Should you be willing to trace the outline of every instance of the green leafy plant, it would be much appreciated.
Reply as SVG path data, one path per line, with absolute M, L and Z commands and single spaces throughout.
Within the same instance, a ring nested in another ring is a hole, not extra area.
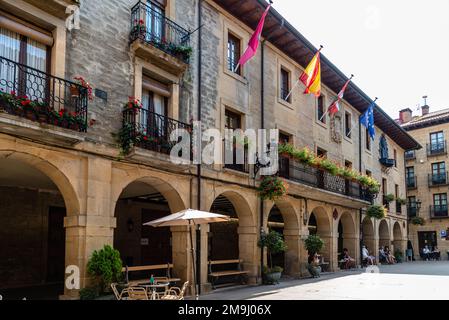
M 264 200 L 268 199 L 274 201 L 278 199 L 284 197 L 287 192 L 287 185 L 285 181 L 277 176 L 264 176 L 257 190 L 260 198 Z
M 80 300 L 93 300 L 100 296 L 99 295 L 98 288 L 94 287 L 88 287 L 81 289 L 79 292 Z
M 407 201 L 406 199 L 398 197 L 399 198 L 396 198 L 397 203 L 399 203 L 401 205 L 405 205 Z
M 258 243 L 258 246 L 262 248 L 266 248 L 270 257 L 270 268 L 271 272 L 275 272 L 273 268 L 272 261 L 272 255 L 275 254 L 283 252 L 287 249 L 287 246 L 286 246 L 282 235 L 275 231 L 273 230 L 268 233 L 262 233 L 260 239 Z
M 423 225 L 425 224 L 425 220 L 421 217 L 415 216 L 417 217 L 413 217 L 410 219 L 410 223 L 414 225 Z
M 395 200 L 395 196 L 392 194 L 387 194 L 385 195 L 384 196 L 384 201 L 389 203 Z
M 400 263 L 403 261 L 403 254 L 401 250 L 397 249 L 396 248 L 394 255 L 397 262 Z
M 372 205 L 368 207 L 366 211 L 367 216 L 372 218 L 381 219 L 385 218 L 387 213 L 387 209 L 383 206 L 379 205 Z
M 305 246 L 309 254 L 312 255 L 316 253 L 318 253 L 323 249 L 324 245 L 324 241 L 317 235 L 310 235 L 304 240 L 305 242 Z
M 117 282 L 121 279 L 122 271 L 122 263 L 119 251 L 114 249 L 110 245 L 105 245 L 102 249 L 98 251 L 94 251 L 92 255 L 87 264 L 87 270 L 89 274 L 94 278 L 99 287 L 101 292 L 105 292 L 105 290 L 109 290 L 110 284 L 113 282 Z

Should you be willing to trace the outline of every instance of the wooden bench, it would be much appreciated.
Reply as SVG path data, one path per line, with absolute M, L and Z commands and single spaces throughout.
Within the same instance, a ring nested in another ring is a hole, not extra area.
M 208 262 L 209 268 L 209 274 L 208 274 L 213 288 L 215 289 L 215 281 L 217 278 L 229 276 L 238 276 L 242 284 L 246 283 L 246 277 L 248 273 L 248 271 L 246 271 L 242 270 L 241 263 L 242 265 L 243 260 L 237 259 L 233 260 L 220 260 L 210 261 Z M 233 264 L 237 265 L 237 269 L 218 271 L 216 271 L 212 270 L 213 266 L 222 265 L 226 265 L 228 264 Z
M 150 276 L 144 279 L 134 280 L 129 281 L 129 272 L 147 271 L 156 270 L 166 270 L 165 277 L 153 277 L 157 281 L 167 281 L 171 283 L 174 282 L 178 282 L 182 279 L 172 277 L 170 270 L 173 269 L 173 264 L 168 263 L 166 264 L 155 265 L 137 266 L 130 267 L 126 266 L 121 269 L 125 274 L 125 278 L 129 285 L 137 285 L 141 283 L 145 283 L 149 282 Z

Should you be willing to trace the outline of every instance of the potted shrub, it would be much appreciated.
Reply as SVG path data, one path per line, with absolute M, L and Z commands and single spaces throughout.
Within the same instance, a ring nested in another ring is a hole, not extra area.
M 324 245 L 324 241 L 317 235 L 310 235 L 303 241 L 305 241 L 305 245 L 307 252 L 308 250 L 309 255 L 313 255 L 316 253 L 318 254 L 323 249 Z
M 287 192 L 287 186 L 285 181 L 277 176 L 264 176 L 257 190 L 260 198 L 264 200 L 268 199 L 274 201 L 278 199 L 283 197 Z
M 105 245 L 102 249 L 98 251 L 94 251 L 92 255 L 87 264 L 87 271 L 89 275 L 93 277 L 93 286 L 88 288 L 90 288 L 93 290 L 98 290 L 99 295 L 109 294 L 110 290 L 110 284 L 113 282 L 117 282 L 121 279 L 122 273 L 122 263 L 119 251 L 114 249 L 110 245 Z
M 410 219 L 410 223 L 414 225 L 423 225 L 425 224 L 425 220 L 421 217 L 415 216 L 417 217 L 413 217 Z
M 403 253 L 398 249 L 396 249 L 394 255 L 397 262 L 397 263 L 401 263 L 403 260 Z
M 283 238 L 281 234 L 277 232 L 272 230 L 268 234 L 262 233 L 261 237 L 257 245 L 262 248 L 266 248 L 270 258 L 270 268 L 264 266 L 264 271 L 263 271 L 265 282 L 269 284 L 273 284 L 278 283 L 281 277 L 283 269 L 278 266 L 273 266 L 272 259 L 272 255 L 283 252 L 287 249 Z
M 387 209 L 383 206 L 379 205 L 370 205 L 366 211 L 367 216 L 371 218 L 381 219 L 385 218 L 387 213 Z

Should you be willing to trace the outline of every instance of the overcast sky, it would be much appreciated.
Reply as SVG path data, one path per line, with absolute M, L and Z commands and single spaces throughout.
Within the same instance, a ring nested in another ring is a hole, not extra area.
M 433 111 L 449 107 L 449 0 L 315 0 L 311 1 L 285 0 L 274 0 L 273 6 L 315 46 L 324 45 L 323 54 L 348 76 L 352 73 L 355 75 L 354 82 L 372 98 L 379 97 L 379 105 L 394 118 L 402 108 L 409 107 L 416 112 L 418 105 L 423 103 L 422 95 L 428 95 L 428 103 Z

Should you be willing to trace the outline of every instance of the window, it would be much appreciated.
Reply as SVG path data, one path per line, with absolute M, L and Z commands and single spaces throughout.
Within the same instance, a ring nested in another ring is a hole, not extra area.
M 371 137 L 370 137 L 368 129 L 366 127 L 365 132 L 365 142 L 366 150 L 370 151 L 371 149 Z
M 433 216 L 447 216 L 447 195 L 446 193 L 443 193 L 439 194 L 434 194 L 433 197 L 433 202 L 434 206 L 433 211 Z
M 345 112 L 345 135 L 347 138 L 351 138 L 352 132 L 352 116 L 350 112 Z
M 345 167 L 349 169 L 352 169 L 352 162 L 345 160 Z
M 417 210 L 416 197 L 414 196 L 409 196 L 407 200 L 407 210 L 408 216 L 409 218 L 414 217 L 417 215 Z
M 147 1 L 146 4 L 149 9 L 146 9 L 146 41 L 156 41 L 159 43 L 166 39 L 163 38 L 164 33 L 164 28 L 165 10 L 162 3 L 156 3 L 152 1 Z
M 244 147 L 243 162 L 245 163 L 241 163 L 241 159 L 238 154 L 238 149 L 236 145 L 236 137 L 234 137 L 234 142 L 232 152 L 232 163 L 225 163 L 225 167 L 243 172 L 248 172 L 248 169 L 246 165 L 247 161 L 247 152 L 246 154 L 247 146 Z M 242 129 L 241 115 L 237 113 L 233 112 L 229 110 L 225 110 L 225 129 L 230 129 L 234 130 L 238 129 Z
M 372 177 L 372 172 L 368 170 L 366 170 L 366 174 L 368 177 Z
M 140 117 L 139 122 L 148 135 L 152 137 L 164 137 L 168 139 L 167 124 L 166 120 L 167 112 L 168 98 L 157 93 L 144 88 L 142 92 L 142 112 L 140 112 L 138 116 Z
M 279 144 L 286 144 L 291 143 L 291 135 L 290 135 L 280 132 L 279 135 Z
M 325 98 L 322 94 L 321 96 L 317 98 L 317 119 L 321 122 L 325 124 L 326 124 L 325 107 Z
M 281 68 L 280 83 L 280 96 L 282 100 L 289 102 L 291 102 L 291 96 L 288 96 L 290 92 L 290 72 L 283 68 Z
M 39 70 L 45 73 L 49 73 L 50 48 L 44 44 L 10 30 L 0 28 L 0 56 L 13 61 Z M 42 74 L 36 75 L 29 73 L 24 69 L 19 69 L 15 73 L 8 67 L 2 67 L 3 63 L 0 66 L 0 89 L 8 92 L 15 90 L 18 95 L 26 95 L 33 99 L 44 99 L 45 95 L 45 90 L 41 88 L 43 84 L 46 88 L 46 79 L 42 79 Z M 11 87 L 11 84 L 15 84 L 14 88 Z M 8 82 L 10 86 L 6 86 Z M 34 84 L 33 89 L 31 84 Z
M 397 167 L 397 150 L 395 149 L 393 150 L 394 160 L 394 166 Z
M 432 174 L 431 181 L 432 185 L 445 184 L 446 182 L 446 177 L 445 162 L 439 162 L 437 163 L 433 163 L 431 167 L 432 169 Z
M 436 152 L 440 152 L 444 150 L 444 135 L 443 131 L 438 132 L 432 133 L 430 135 L 430 149 L 431 153 Z
M 228 64 L 228 70 L 232 72 L 234 72 L 240 75 L 241 75 L 241 66 L 240 66 L 235 70 L 237 66 L 240 59 L 241 47 L 241 40 L 232 34 L 228 32 L 227 56 Z
M 414 167 L 406 167 L 406 184 L 407 188 L 415 188 L 416 186 L 416 181 L 415 176 Z

